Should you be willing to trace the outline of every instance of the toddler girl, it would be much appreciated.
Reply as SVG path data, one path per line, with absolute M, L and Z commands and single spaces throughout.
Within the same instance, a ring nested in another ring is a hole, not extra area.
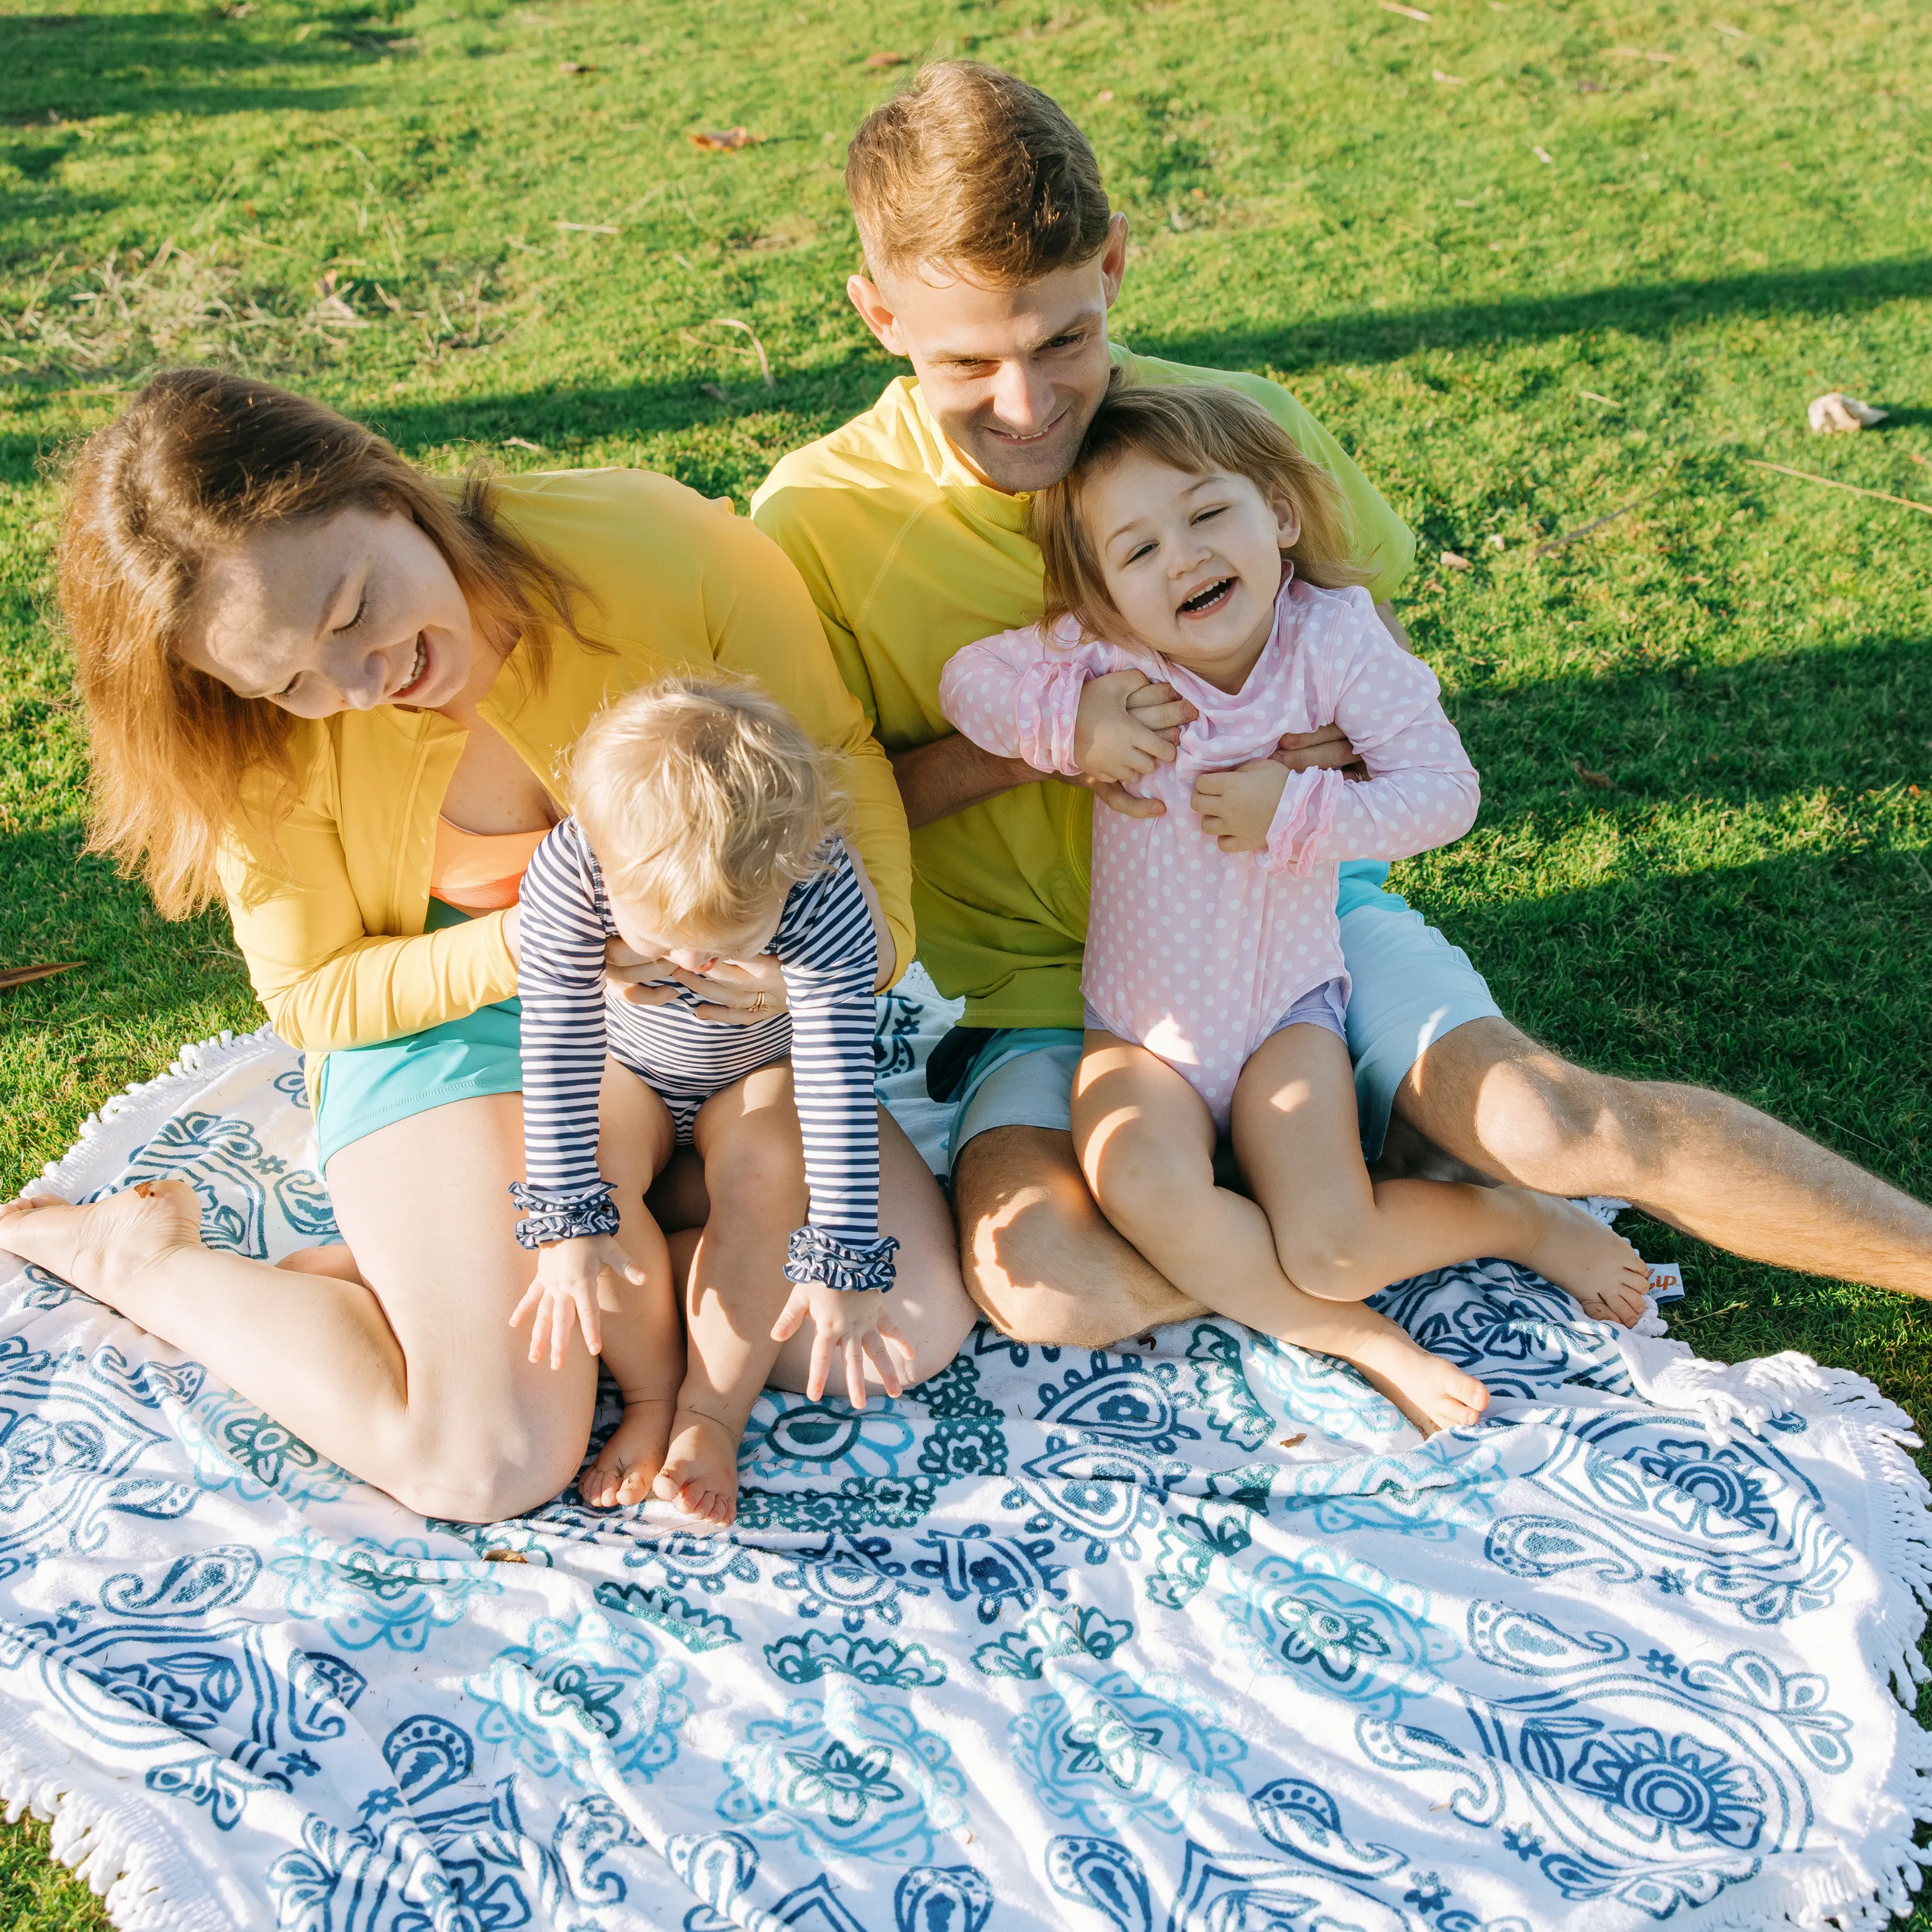
M 1370 1179 L 1361 1152 L 1345 1022 L 1348 988 L 1335 904 L 1341 860 L 1401 858 L 1452 842 L 1474 822 L 1479 787 L 1427 668 L 1394 644 L 1348 560 L 1340 499 L 1331 482 L 1260 406 L 1226 387 L 1116 388 L 1097 411 L 1070 476 L 1035 498 L 1030 513 L 1047 571 L 1045 621 L 969 646 L 948 662 L 940 688 L 945 715 L 982 748 L 1047 771 L 1116 782 L 1162 808 L 1156 816 L 1095 812 L 1090 921 L 1083 981 L 1088 1032 L 1072 1099 L 1076 1146 L 1094 1196 L 1112 1223 L 1186 1294 L 1280 1338 L 1352 1359 L 1424 1428 L 1472 1422 L 1487 1403 L 1483 1386 L 1360 1304 L 1385 1286 L 1449 1264 L 1490 1255 L 1522 1262 L 1570 1290 L 1592 1316 L 1631 1322 L 1643 1310 L 1644 1266 L 1630 1246 L 1572 1204 L 1520 1189 Z M 1368 770 L 1365 782 L 1324 769 L 1292 773 L 1270 757 L 1284 734 L 1339 724 Z M 1216 1133 L 1228 1133 L 1252 1200 L 1214 1185 Z
M 574 1321 L 617 1380 L 626 1413 L 580 1491 L 594 1505 L 641 1502 L 648 1490 L 719 1526 L 735 1516 L 738 1439 L 782 1343 L 811 1315 L 817 1327 L 808 1393 L 819 1400 L 836 1354 L 854 1405 L 865 1407 L 865 1360 L 896 1396 L 903 1341 L 882 1309 L 897 1242 L 878 1232 L 878 1127 L 872 1073 L 874 993 L 880 945 L 868 883 L 836 828 L 826 756 L 777 704 L 753 688 L 674 676 L 620 699 L 592 722 L 572 756 L 573 812 L 538 845 L 522 884 L 519 971 L 527 1180 L 515 1184 L 520 1243 L 540 1251 L 537 1276 L 511 1322 L 533 1314 L 531 1358 L 562 1364 Z M 694 974 L 770 953 L 781 963 L 788 1010 L 742 1028 L 697 1018 L 688 990 L 661 1004 L 632 1004 L 604 989 L 604 946 L 615 936 L 645 956 Z M 690 1274 L 687 1365 L 667 1244 L 642 1195 L 679 1144 L 694 1142 L 705 1162 L 711 1214 Z

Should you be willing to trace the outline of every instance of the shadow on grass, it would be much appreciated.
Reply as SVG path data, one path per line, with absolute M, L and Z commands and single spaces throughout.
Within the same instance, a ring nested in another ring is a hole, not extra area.
M 0 15 L 0 152 L 32 181 L 46 178 L 76 138 L 57 123 L 116 113 L 181 112 L 199 116 L 250 110 L 284 112 L 342 105 L 340 77 L 378 58 L 404 37 L 351 8 L 320 16 L 321 34 L 298 45 L 284 31 L 272 41 L 244 21 L 225 18 L 211 8 L 109 14 L 49 13 Z M 296 85 L 290 70 L 320 85 Z
M 1632 284 L 1546 296 L 1401 311 L 1366 310 L 1298 322 L 1276 328 L 1136 338 L 1136 349 L 1206 366 L 1294 370 L 1336 364 L 1390 362 L 1424 349 L 1527 341 L 1605 332 L 1660 339 L 1684 328 L 1736 317 L 1843 314 L 1868 309 L 1895 299 L 1932 297 L 1932 259 L 1899 258 L 1887 261 L 1808 270 L 1772 270 L 1700 280 Z

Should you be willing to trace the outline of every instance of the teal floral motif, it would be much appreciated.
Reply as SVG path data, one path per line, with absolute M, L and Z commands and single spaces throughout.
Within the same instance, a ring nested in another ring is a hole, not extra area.
M 1250 1511 L 1232 1505 L 1204 1503 L 1197 1512 L 1176 1514 L 1161 1525 L 1154 1565 L 1144 1581 L 1148 1600 L 1166 1608 L 1182 1609 L 1206 1587 L 1216 1556 L 1232 1558 L 1251 1544 Z
M 621 1586 L 608 1582 L 598 1585 L 594 1594 L 598 1602 L 606 1608 L 638 1618 L 662 1630 L 688 1652 L 698 1653 L 724 1648 L 741 1641 L 729 1618 L 719 1613 L 709 1612 L 669 1592 L 654 1592 L 638 1585 Z
M 932 1477 L 922 1474 L 908 1478 L 848 1477 L 835 1492 L 758 1489 L 748 1485 L 740 1490 L 736 1522 L 740 1531 L 824 1534 L 866 1528 L 907 1528 L 920 1523 L 934 1506 L 935 1485 Z
M 921 1448 L 917 1466 L 920 1471 L 943 1481 L 971 1477 L 1005 1474 L 1007 1470 L 1006 1443 L 1004 1430 L 997 1415 L 942 1417 L 934 1420 Z
M 1322 1690 L 1395 1717 L 1407 1699 L 1431 1692 L 1439 1682 L 1436 1667 L 1460 1652 L 1458 1640 L 1432 1621 L 1427 1591 L 1324 1549 L 1316 1549 L 1294 1562 L 1272 1556 L 1228 1572 L 1228 1586 L 1215 1598 L 1228 1643 L 1262 1670 L 1307 1676 Z
M 1243 1364 L 1244 1342 L 1232 1330 L 1220 1324 L 1208 1323 L 1194 1328 L 1187 1350 L 1187 1358 L 1196 1364 L 1196 1396 L 1216 1434 L 1223 1441 L 1247 1450 L 1255 1450 L 1269 1438 L 1273 1419 L 1251 1389 Z
M 542 1618 L 533 1624 L 530 1643 L 500 1652 L 486 1671 L 466 1680 L 464 1689 L 484 1708 L 476 1733 L 484 1742 L 504 1745 L 536 1776 L 548 1777 L 560 1769 L 580 1784 L 592 1786 L 626 1774 L 650 1780 L 676 1759 L 680 1731 L 692 1710 L 682 1690 L 687 1672 L 680 1664 L 658 1660 L 652 1639 L 641 1633 L 620 1630 L 600 1610 L 586 1610 L 573 1619 Z
M 1571 1785 L 1637 1816 L 1640 1835 L 1656 1840 L 1666 1835 L 1673 1850 L 1681 1853 L 1705 1849 L 1713 1841 L 1736 1852 L 1755 1847 L 1763 1831 L 1763 1789 L 1754 1772 L 1714 1747 L 1681 1733 L 1666 1739 L 1657 1729 L 1644 1726 L 1601 1735 L 1587 1742 L 1569 1773 Z
M 272 1492 L 302 1502 L 328 1502 L 340 1498 L 353 1480 L 283 1426 L 224 1387 L 208 1390 L 178 1421 L 182 1438 L 194 1457 L 197 1480 L 205 1490 L 229 1491 L 246 1501 L 259 1501 Z
M 1177 1678 L 1160 1674 L 1142 1682 L 1116 1669 L 1090 1682 L 1070 1674 L 1055 1678 L 1055 1692 L 1031 1701 L 1010 1726 L 1016 1761 L 1032 1781 L 1038 1802 L 1053 1815 L 1076 1821 L 1088 1832 L 1109 1832 L 1138 1825 L 1176 1834 L 1184 1830 L 1198 1800 L 1211 1789 L 1239 1790 L 1232 1767 L 1246 1756 L 1246 1744 L 1222 1723 L 1217 1707 Z
M 829 1470 L 834 1465 L 863 1476 L 890 1478 L 898 1475 L 915 1446 L 916 1432 L 909 1419 L 891 1400 L 873 1401 L 862 1413 L 840 1399 L 816 1403 L 769 1392 L 760 1397 L 745 1432 L 740 1453 L 740 1469 L 749 1480 L 766 1486 L 796 1483 L 802 1475 Z
M 285 1553 L 268 1564 L 268 1570 L 286 1580 L 289 1610 L 296 1617 L 320 1619 L 335 1641 L 352 1650 L 382 1645 L 399 1651 L 422 1652 L 435 1630 L 460 1623 L 469 1612 L 472 1598 L 497 1594 L 500 1586 L 482 1564 L 436 1557 L 427 1541 L 408 1538 L 383 1543 L 362 1538 L 343 1544 L 309 1527 L 294 1536 L 280 1539 L 274 1546 Z
M 903 1688 L 935 1687 L 946 1681 L 946 1667 L 920 1644 L 902 1644 L 886 1639 L 869 1640 L 815 1630 L 786 1636 L 764 1648 L 765 1659 L 776 1676 L 787 1683 L 800 1686 L 831 1674 L 842 1674 L 865 1684 Z
M 952 1764 L 950 1746 L 938 1733 L 922 1729 L 909 1710 L 869 1700 L 847 1677 L 828 1678 L 823 1705 L 803 1699 L 790 1705 L 782 1719 L 752 1721 L 725 1761 L 726 1790 L 716 1805 L 719 1816 L 748 1833 L 769 1839 L 790 1838 L 808 1849 L 814 1844 L 863 1858 L 910 1865 L 930 1861 L 939 1837 L 963 1823 L 965 1780 Z
M 1086 1606 L 1066 1614 L 1046 1606 L 1034 1610 L 1023 1618 L 1020 1629 L 976 1648 L 972 1658 L 976 1668 L 986 1676 L 1028 1680 L 1041 1679 L 1046 1662 L 1062 1658 L 1090 1657 L 1104 1663 L 1133 1635 L 1133 1624 L 1126 1619 L 1112 1620 L 1096 1607 Z
M 1375 1390 L 1353 1368 L 1334 1358 L 1310 1352 L 1267 1336 L 1256 1336 L 1246 1343 L 1247 1375 L 1251 1390 L 1258 1384 L 1270 1410 L 1298 1426 L 1370 1451 L 1412 1447 L 1416 1439 L 1414 1432 L 1394 1405 Z

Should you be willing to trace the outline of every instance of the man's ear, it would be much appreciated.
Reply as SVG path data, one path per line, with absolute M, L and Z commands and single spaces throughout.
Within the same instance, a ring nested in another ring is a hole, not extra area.
M 878 286 L 864 274 L 855 274 L 848 278 L 847 294 L 866 326 L 887 352 L 896 357 L 909 357 L 896 313 Z
M 1116 212 L 1110 218 L 1108 235 L 1101 258 L 1101 270 L 1106 304 L 1110 310 L 1118 296 L 1126 270 L 1130 222 L 1125 212 Z
M 1291 499 L 1282 495 L 1272 498 L 1270 506 L 1277 519 L 1279 547 L 1285 551 L 1298 542 L 1301 533 L 1302 521 L 1298 508 Z

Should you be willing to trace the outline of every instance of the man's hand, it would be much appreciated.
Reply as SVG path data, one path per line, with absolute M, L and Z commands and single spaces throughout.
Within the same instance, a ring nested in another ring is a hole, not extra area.
M 601 1352 L 600 1307 L 616 1312 L 621 1306 L 612 1285 L 620 1278 L 640 1288 L 648 1286 L 648 1277 L 612 1235 L 578 1236 L 544 1245 L 540 1251 L 537 1276 L 510 1318 L 510 1326 L 519 1326 L 526 1315 L 534 1312 L 529 1360 L 539 1361 L 547 1342 L 552 1370 L 560 1370 L 566 1358 L 572 1326 L 580 1326 L 590 1352 L 594 1357 Z
M 638 953 L 620 938 L 613 938 L 606 942 L 605 984 L 628 1004 L 649 1006 L 668 1004 L 678 999 L 680 987 L 695 993 L 702 1004 L 691 1010 L 694 1017 L 717 1025 L 742 1026 L 758 1024 L 788 1010 L 782 968 L 776 958 L 767 954 L 748 962 L 716 962 L 707 974 L 699 974 Z
M 1338 725 L 1331 724 L 1310 732 L 1285 734 L 1270 758 L 1290 773 L 1313 769 L 1338 769 L 1351 782 L 1363 782 L 1370 776 L 1365 764 L 1359 758 L 1352 744 Z
M 1229 771 L 1204 774 L 1197 782 L 1190 803 L 1199 816 L 1204 831 L 1216 838 L 1219 849 L 1226 854 L 1265 850 L 1271 824 L 1286 782 L 1287 772 L 1274 759 L 1259 759 Z

